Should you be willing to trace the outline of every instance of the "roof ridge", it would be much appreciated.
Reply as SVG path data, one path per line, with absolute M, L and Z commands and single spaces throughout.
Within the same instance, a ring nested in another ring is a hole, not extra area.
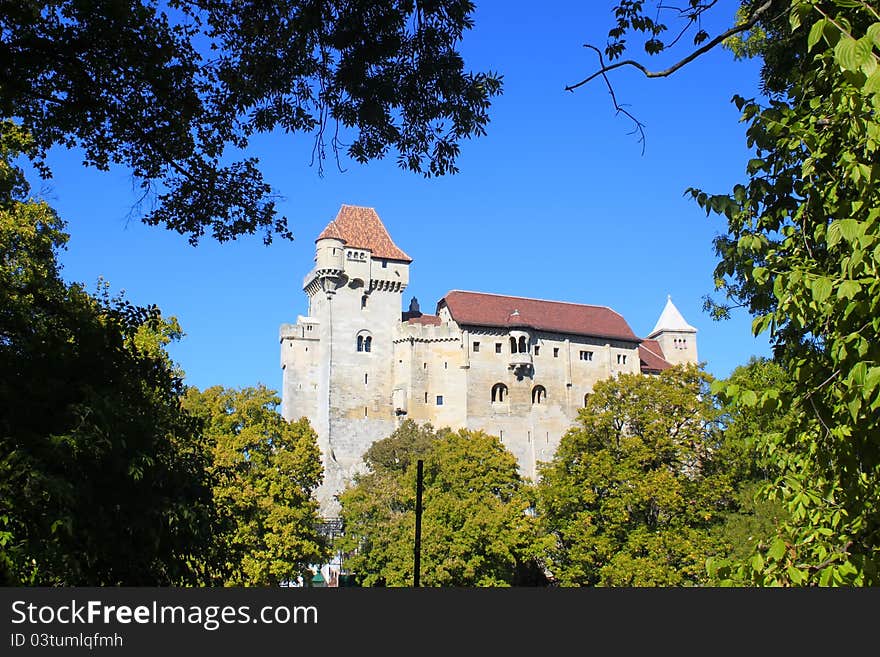
M 603 305 L 580 303 L 569 301 L 565 301 L 549 299 L 545 299 L 536 297 L 526 297 L 506 294 L 468 290 L 453 289 L 448 291 L 447 295 L 455 292 L 459 292 L 469 294 L 477 294 L 489 296 L 502 297 L 513 299 L 521 299 L 531 301 L 538 301 L 546 303 L 554 303 L 574 306 L 606 309 L 623 318 L 621 314 L 609 306 Z

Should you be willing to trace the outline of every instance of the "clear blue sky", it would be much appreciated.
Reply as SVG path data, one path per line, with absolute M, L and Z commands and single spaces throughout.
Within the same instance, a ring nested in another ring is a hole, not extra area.
M 77 152 L 54 151 L 50 160 L 56 177 L 36 188 L 67 220 L 72 240 L 62 258 L 65 278 L 93 289 L 99 275 L 137 304 L 155 303 L 179 320 L 187 336 L 170 350 L 193 386 L 247 386 L 259 383 L 280 390 L 278 328 L 307 310 L 301 281 L 312 265 L 315 238 L 343 203 L 375 207 L 396 243 L 414 259 L 403 306 L 415 295 L 427 313 L 449 289 L 462 289 L 611 306 L 625 317 L 637 335 L 648 335 L 670 295 L 688 322 L 698 328 L 699 355 L 713 375 L 724 376 L 753 355 L 768 355 L 767 340 L 752 338 L 750 317 L 740 313 L 727 322 L 713 322 L 701 308 L 703 295 L 713 292 L 713 238 L 724 226 L 720 217 L 708 216 L 682 193 L 691 185 L 719 194 L 743 179 L 748 153 L 732 94 L 757 95 L 757 62 L 735 62 L 729 52 L 719 50 L 700 58 L 668 79 L 647 80 L 634 71 L 621 70 L 612 76 L 619 99 L 646 124 L 647 142 L 644 155 L 625 118 L 616 116 L 600 79 L 571 94 L 562 89 L 594 70 L 595 62 L 582 43 L 603 44 L 612 19 L 609 2 L 567 1 L 541 4 L 476 0 L 475 29 L 466 34 L 463 49 L 470 69 L 502 72 L 505 92 L 495 101 L 487 136 L 464 143 L 459 174 L 430 180 L 397 168 L 393 157 L 363 166 L 343 160 L 344 174 L 328 161 L 323 178 L 310 164 L 311 136 L 265 135 L 253 141 L 252 152 L 262 159 L 266 177 L 283 198 L 279 210 L 288 217 L 296 241 L 277 240 L 267 248 L 257 236 L 219 245 L 207 238 L 195 249 L 181 236 L 141 224 L 132 208 L 141 194 L 124 169 L 104 173 L 83 169 Z M 728 20 L 737 3 L 725 2 L 710 31 Z M 669 60 L 656 60 L 655 69 L 668 65 Z

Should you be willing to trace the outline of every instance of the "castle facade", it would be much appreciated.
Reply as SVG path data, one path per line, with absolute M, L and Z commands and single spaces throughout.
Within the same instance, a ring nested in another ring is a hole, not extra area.
M 395 244 L 373 208 L 344 205 L 316 240 L 315 264 L 302 283 L 308 299 L 308 314 L 281 326 L 282 415 L 291 421 L 305 416 L 317 432 L 326 476 L 317 494 L 325 517 L 338 514 L 336 496 L 362 467 L 362 456 L 372 443 L 390 435 L 405 418 L 443 428 L 482 430 L 497 436 L 517 458 L 522 475 L 534 479 L 538 462 L 550 460 L 564 432 L 571 427 L 596 381 L 624 373 L 655 374 L 675 364 L 697 362 L 696 329 L 687 323 L 669 298 L 653 331 L 645 338 L 638 337 L 620 314 L 607 307 L 453 290 L 440 299 L 433 314 L 423 314 L 415 299 L 401 312 L 412 259 Z

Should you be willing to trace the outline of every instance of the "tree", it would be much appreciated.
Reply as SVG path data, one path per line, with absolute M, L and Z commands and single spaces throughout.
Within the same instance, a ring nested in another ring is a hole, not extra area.
M 538 514 L 553 542 L 548 555 L 548 567 L 562 586 L 676 586 L 706 584 L 705 559 L 728 549 L 714 532 L 732 505 L 734 493 L 730 476 L 717 457 L 722 438 L 717 425 L 719 412 L 708 389 L 711 377 L 693 365 L 673 367 L 656 377 L 628 374 L 598 382 L 580 414 L 578 424 L 565 434 L 551 462 L 541 466 L 538 488 Z
M 732 581 L 771 585 L 876 585 L 880 578 L 880 431 L 880 276 L 880 197 L 878 151 L 880 140 L 880 15 L 875 4 L 861 0 L 743 0 L 738 24 L 662 72 L 653 72 L 629 59 L 602 66 L 596 74 L 606 76 L 614 68 L 630 65 L 658 77 L 669 74 L 725 39 L 738 56 L 761 56 L 764 99 L 735 97 L 754 156 L 746 166 L 747 181 L 726 194 L 712 194 L 696 189 L 688 190 L 702 208 L 724 216 L 728 230 L 714 241 L 719 260 L 714 279 L 725 300 L 706 302 L 716 316 L 725 317 L 731 307 L 745 307 L 754 317 L 754 333 L 769 332 L 775 359 L 792 378 L 793 387 L 732 395 L 743 405 L 796 409 L 799 420 L 762 447 L 776 461 L 780 475 L 773 493 L 787 504 L 790 515 L 777 540 L 741 566 L 721 573 Z M 618 24 L 608 57 L 619 57 L 625 47 L 624 35 L 632 30 L 648 32 L 647 52 L 659 52 L 669 45 L 656 38 L 667 28 L 646 17 L 641 0 L 622 0 L 617 7 Z M 717 3 L 691 0 L 681 15 L 690 21 Z
M 11 163 L 18 153 L 31 146 L 24 132 L 3 123 L 0 133 L 0 406 L 0 567 L 8 584 L 61 585 L 173 585 L 205 582 L 200 571 L 215 527 L 206 451 L 195 421 L 179 407 L 182 384 L 161 346 L 178 332 L 174 321 L 164 319 L 157 307 L 140 308 L 108 294 L 106 287 L 96 297 L 62 281 L 57 256 L 67 240 L 62 221 L 47 204 L 27 199 L 27 183 Z
M 210 442 L 213 458 L 210 469 L 216 483 L 213 492 L 219 515 L 226 527 L 216 535 L 215 550 L 225 567 L 214 575 L 225 585 L 263 586 L 277 585 L 311 575 L 309 565 L 324 563 L 329 556 L 328 545 L 318 533 L 318 502 L 311 496 L 323 475 L 316 435 L 305 418 L 289 423 L 277 411 L 280 400 L 274 392 L 261 385 L 256 387 L 233 390 L 215 386 L 200 392 L 196 387 L 187 388 L 183 407 L 204 422 L 206 439 Z
M 713 570 L 720 570 L 722 564 L 742 562 L 750 558 L 756 549 L 767 549 L 772 543 L 782 522 L 788 518 L 785 508 L 779 500 L 771 499 L 768 495 L 780 473 L 776 458 L 771 458 L 763 447 L 772 435 L 778 435 L 797 422 L 797 412 L 792 409 L 776 409 L 775 404 L 747 406 L 737 403 L 740 393 L 758 396 L 768 389 L 784 390 L 790 387 L 787 375 L 781 366 L 769 359 L 752 357 L 747 364 L 737 367 L 726 380 L 715 385 L 725 391 L 718 395 L 722 408 L 723 441 L 718 453 L 718 464 L 730 475 L 735 491 L 735 504 L 725 516 L 723 524 L 719 528 L 720 535 L 731 548 L 728 555 L 713 560 Z
M 250 2 L 126 0 L 36 0 L 24 3 L 4 1 L 0 13 L 0 60 L 10 63 L 0 68 L 0 119 L 12 119 L 34 137 L 34 159 L 46 175 L 45 152 L 54 145 L 82 148 L 85 164 L 104 170 L 115 164 L 129 167 L 146 195 L 156 195 L 157 205 L 142 218 L 188 236 L 193 244 L 207 232 L 220 241 L 261 230 L 267 243 L 274 234 L 291 237 L 285 218 L 277 216 L 273 192 L 261 175 L 256 157 L 243 157 L 250 138 L 259 132 L 310 133 L 314 136 L 313 159 L 321 166 L 327 146 L 362 163 L 397 151 L 399 166 L 428 176 L 455 172 L 461 140 L 484 134 L 490 101 L 501 89 L 500 75 L 467 72 L 456 46 L 472 23 L 473 3 L 466 1 L 412 2 L 279 0 Z
M 344 534 L 338 547 L 350 555 L 345 566 L 358 575 L 363 585 L 411 586 L 413 581 L 416 483 L 416 461 L 424 460 L 424 476 L 420 584 L 426 586 L 505 586 L 542 582 L 543 575 L 536 562 L 539 542 L 535 517 L 528 513 L 534 502 L 528 485 L 518 477 L 516 458 L 505 449 L 498 438 L 480 432 L 439 430 L 407 420 L 391 436 L 374 444 L 364 457 L 368 470 L 340 495 Z

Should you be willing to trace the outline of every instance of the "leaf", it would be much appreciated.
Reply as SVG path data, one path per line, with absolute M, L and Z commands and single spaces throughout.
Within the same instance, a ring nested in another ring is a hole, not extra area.
M 860 292 L 861 286 L 856 280 L 845 280 L 840 285 L 837 292 L 837 298 L 842 299 L 852 299 Z
M 810 286 L 814 300 L 818 303 L 822 303 L 830 296 L 832 289 L 832 282 L 830 278 L 826 277 L 817 277 Z
M 825 27 L 829 22 L 824 18 L 814 23 L 807 38 L 808 52 L 811 51 L 821 38 Z
M 782 539 L 778 538 L 774 540 L 774 541 L 771 547 L 768 552 L 768 556 L 772 559 L 777 562 L 781 560 L 785 553 L 785 543 Z
M 755 392 L 751 390 L 745 390 L 740 397 L 741 403 L 747 406 L 751 407 L 757 405 L 757 396 Z

